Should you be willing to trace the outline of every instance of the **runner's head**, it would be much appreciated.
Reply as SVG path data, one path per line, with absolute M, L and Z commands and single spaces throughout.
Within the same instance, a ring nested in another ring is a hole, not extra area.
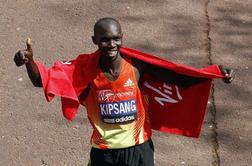
M 119 50 L 122 44 L 122 32 L 121 27 L 118 21 L 112 18 L 106 18 L 103 18 L 97 21 L 94 26 L 94 36 L 92 36 L 93 42 L 93 43 L 97 45 L 102 53 L 103 56 L 106 56 L 110 58 L 116 58 L 119 54 Z

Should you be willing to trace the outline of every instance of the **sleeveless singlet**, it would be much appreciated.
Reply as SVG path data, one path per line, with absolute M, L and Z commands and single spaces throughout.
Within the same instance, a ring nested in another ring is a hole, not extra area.
M 129 147 L 146 142 L 150 138 L 152 133 L 151 130 L 148 113 L 148 102 L 147 97 L 142 96 L 137 83 L 133 67 L 131 63 L 131 59 L 127 59 L 123 58 L 122 66 L 121 71 L 118 77 L 115 81 L 110 81 L 98 67 L 98 73 L 96 77 L 91 83 L 89 93 L 83 104 L 86 108 L 89 120 L 93 127 L 93 133 L 91 139 L 91 143 L 93 147 L 101 149 L 110 149 L 125 148 Z

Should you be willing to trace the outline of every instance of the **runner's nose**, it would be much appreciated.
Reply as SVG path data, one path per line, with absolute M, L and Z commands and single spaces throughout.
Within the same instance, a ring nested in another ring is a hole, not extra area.
M 115 43 L 115 41 L 114 40 L 110 40 L 109 43 L 109 47 L 113 47 L 112 48 L 116 46 Z

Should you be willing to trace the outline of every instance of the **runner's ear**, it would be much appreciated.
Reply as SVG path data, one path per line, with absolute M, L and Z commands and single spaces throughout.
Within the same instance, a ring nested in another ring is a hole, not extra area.
M 92 40 L 95 45 L 97 45 L 97 43 L 95 39 L 95 36 L 92 36 Z

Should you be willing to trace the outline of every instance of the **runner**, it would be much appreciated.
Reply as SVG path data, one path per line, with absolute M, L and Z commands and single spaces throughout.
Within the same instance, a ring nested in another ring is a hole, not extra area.
M 135 58 L 130 58 L 122 54 L 120 50 L 122 43 L 123 34 L 119 22 L 112 18 L 103 18 L 96 22 L 94 29 L 93 43 L 98 46 L 98 51 L 93 55 L 99 55 L 97 66 L 95 70 L 87 69 L 84 62 L 80 63 L 81 60 L 77 58 L 75 61 L 62 63 L 70 68 L 74 66 L 74 70 L 76 70 L 76 66 L 81 65 L 80 70 L 77 71 L 79 75 L 78 79 L 92 78 L 78 96 L 79 102 L 86 107 L 88 118 L 93 128 L 93 132 L 91 140 L 92 148 L 90 154 L 90 161 L 89 165 L 94 166 L 113 166 L 111 165 L 122 166 L 126 165 L 135 166 L 154 166 L 154 149 L 151 137 L 152 133 L 148 110 L 148 102 L 144 100 L 139 85 L 139 81 L 145 72 L 159 79 L 168 83 L 172 83 L 186 87 L 207 80 L 204 78 L 198 78 L 179 74 L 172 71 L 165 70 L 144 62 Z M 15 55 L 14 60 L 17 66 L 21 66 L 25 64 L 29 76 L 34 86 L 39 87 L 45 86 L 50 78 L 42 74 L 40 65 L 34 61 L 30 38 L 27 41 L 27 49 L 18 51 Z M 220 67 L 220 69 L 224 75 L 223 81 L 230 84 L 233 79 L 234 74 L 233 70 Z M 52 88 L 62 88 L 63 82 Z M 80 81 L 74 79 L 72 83 L 74 85 Z M 62 71 L 66 70 L 64 65 Z M 71 115 L 65 114 L 66 117 Z

